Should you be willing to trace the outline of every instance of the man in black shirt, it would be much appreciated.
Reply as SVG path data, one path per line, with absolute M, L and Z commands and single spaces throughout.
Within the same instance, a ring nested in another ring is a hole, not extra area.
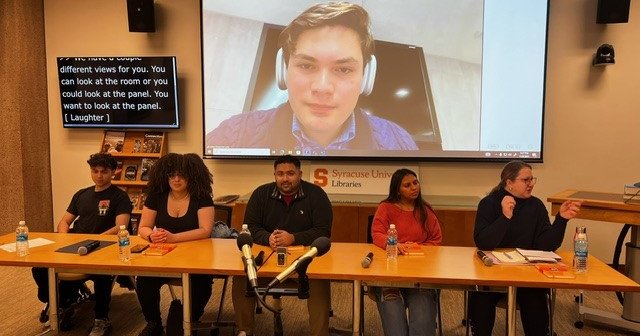
M 80 190 L 75 193 L 65 213 L 57 226 L 58 233 L 116 234 L 120 225 L 128 226 L 132 206 L 129 198 L 125 192 L 111 184 L 113 174 L 117 166 L 117 161 L 108 153 L 98 153 L 90 156 L 88 162 L 94 185 Z M 90 279 L 94 281 L 95 301 L 95 321 L 90 336 L 99 336 L 108 334 L 111 330 L 111 324 L 108 318 L 109 307 L 113 277 L 108 275 L 91 275 Z M 38 298 L 43 302 L 48 302 L 47 268 L 35 268 L 31 271 L 38 286 Z M 77 283 L 61 282 L 59 286 L 60 302 L 61 308 L 69 308 L 77 290 Z M 61 319 L 61 329 L 68 329 L 73 326 L 68 319 L 73 314 L 72 309 L 67 309 Z
M 300 160 L 292 156 L 287 155 L 277 158 L 274 164 L 274 173 L 275 181 L 258 187 L 251 195 L 245 213 L 244 223 L 248 225 L 254 243 L 274 248 L 296 245 L 311 245 L 314 240 L 320 237 L 330 237 L 332 221 L 332 208 L 326 193 L 318 186 L 301 180 Z M 328 280 L 311 279 L 309 283 L 309 298 L 307 302 L 311 335 L 329 335 L 330 285 Z M 253 311 L 255 304 L 255 297 L 246 297 L 246 277 L 234 277 L 232 295 L 235 313 L 236 325 L 240 332 L 238 335 L 251 335 L 255 333 Z

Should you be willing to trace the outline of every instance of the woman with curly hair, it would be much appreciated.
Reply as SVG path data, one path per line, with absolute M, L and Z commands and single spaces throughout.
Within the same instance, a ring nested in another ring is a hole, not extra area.
M 200 157 L 194 153 L 182 154 L 170 153 L 159 159 L 151 169 L 146 199 L 142 212 L 139 229 L 139 235 L 151 243 L 174 243 L 209 238 L 212 230 L 214 218 L 214 205 L 212 199 L 212 175 Z M 139 276 L 137 280 L 137 294 L 147 325 L 139 335 L 162 335 L 163 331 L 160 309 L 160 288 L 169 281 L 169 278 Z M 212 292 L 212 275 L 191 275 L 192 320 L 197 321 L 202 315 Z M 183 329 L 181 325 L 175 326 L 168 325 L 175 319 L 168 317 L 167 328 Z

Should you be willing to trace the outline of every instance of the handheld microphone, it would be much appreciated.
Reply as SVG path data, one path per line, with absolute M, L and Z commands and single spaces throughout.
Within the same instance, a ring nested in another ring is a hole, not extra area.
M 77 254 L 82 256 L 87 254 L 93 251 L 100 246 L 100 241 L 96 240 L 91 240 L 93 241 L 89 241 L 82 245 L 78 247 Z
M 477 250 L 477 255 L 481 260 L 484 264 L 486 266 L 492 266 L 493 264 L 493 259 L 490 258 L 487 254 L 480 250 Z
M 365 268 L 369 268 L 371 263 L 373 259 L 373 252 L 369 252 L 362 261 L 361 264 L 362 267 Z
M 237 244 L 238 248 L 242 251 L 243 256 L 242 258 L 246 269 L 247 277 L 252 288 L 258 288 L 256 267 L 255 266 L 251 249 L 253 243 L 251 235 L 246 233 L 241 233 L 237 239 Z
M 307 266 L 315 256 L 321 256 L 328 252 L 331 244 L 330 240 L 326 237 L 318 237 L 311 245 L 310 250 L 297 259 L 286 269 L 279 274 L 269 283 L 268 288 L 271 288 L 277 285 L 283 281 L 294 272 L 298 271 L 298 267 Z

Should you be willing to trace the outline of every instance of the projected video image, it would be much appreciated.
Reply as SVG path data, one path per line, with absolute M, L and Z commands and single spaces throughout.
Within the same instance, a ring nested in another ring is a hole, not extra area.
M 499 25 L 513 23 L 513 11 L 505 12 L 501 1 L 403 1 L 400 6 L 386 1 L 346 2 L 281 1 L 235 2 L 203 0 L 202 34 L 205 108 L 204 113 L 204 157 L 267 157 L 286 153 L 311 158 L 354 158 L 423 160 L 490 159 L 525 157 L 539 158 L 541 148 L 547 3 L 540 0 L 526 6 L 537 8 L 536 24 L 523 24 L 538 51 L 519 58 L 490 62 L 493 55 L 512 42 Z M 530 66 L 515 72 L 532 80 L 503 83 L 497 80 L 515 76 L 511 72 L 495 66 L 504 63 L 506 69 L 525 60 Z M 502 129 L 515 121 L 523 127 L 511 138 Z M 507 14 L 512 15 L 492 22 L 498 28 L 486 26 L 487 14 L 499 18 Z M 486 29 L 500 33 L 487 41 Z M 524 14 L 531 17 L 531 8 L 516 8 Z M 484 101 L 492 104 L 485 112 Z

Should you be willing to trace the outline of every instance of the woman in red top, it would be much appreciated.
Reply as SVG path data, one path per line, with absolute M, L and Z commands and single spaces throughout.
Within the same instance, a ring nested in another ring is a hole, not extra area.
M 374 244 L 381 248 L 386 249 L 387 232 L 390 224 L 394 224 L 398 233 L 398 254 L 405 254 L 421 245 L 440 245 L 442 238 L 439 220 L 431 207 L 422 197 L 419 183 L 416 173 L 408 169 L 399 169 L 393 175 L 391 179 L 388 197 L 380 203 L 374 217 L 371 232 Z M 375 296 L 385 335 L 435 335 L 437 310 L 435 290 L 419 288 L 372 288 L 372 292 Z

